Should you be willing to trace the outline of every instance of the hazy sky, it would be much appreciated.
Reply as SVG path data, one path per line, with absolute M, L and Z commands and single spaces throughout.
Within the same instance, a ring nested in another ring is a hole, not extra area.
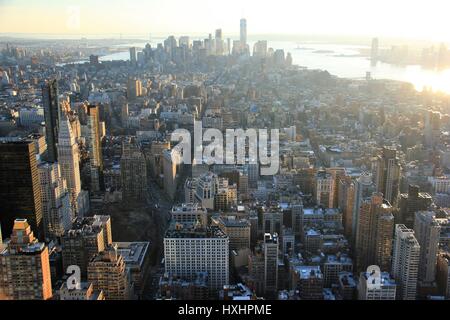
M 171 33 L 178 35 L 183 34 L 206 34 L 222 27 L 225 38 L 239 33 L 239 18 L 247 17 L 249 34 L 306 34 L 383 36 L 402 37 L 450 41 L 450 1 L 446 0 L 223 0 L 51 0 L 0 0 L 0 33 L 9 33 L 100 34 L 142 34 L 165 35 Z

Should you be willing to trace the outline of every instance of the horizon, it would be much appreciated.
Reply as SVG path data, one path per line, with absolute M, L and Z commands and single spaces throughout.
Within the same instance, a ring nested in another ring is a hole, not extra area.
M 173 1 L 169 4 L 159 0 L 144 1 L 136 0 L 131 3 L 120 0 L 107 1 L 103 0 L 91 1 L 81 0 L 75 5 L 67 0 L 62 0 L 47 6 L 48 0 L 30 4 L 23 0 L 0 0 L 0 34 L 32 35 L 45 35 L 71 37 L 78 36 L 82 37 L 110 35 L 151 35 L 156 37 L 166 35 L 190 35 L 202 37 L 220 28 L 226 37 L 236 37 L 239 32 L 239 20 L 244 17 L 247 21 L 249 37 L 259 35 L 285 35 L 289 36 L 393 38 L 418 41 L 441 42 L 450 43 L 450 37 L 447 33 L 449 26 L 445 19 L 448 5 L 443 0 L 432 0 L 425 2 L 421 0 L 406 1 L 402 0 L 391 3 L 386 0 L 382 0 L 372 5 L 372 1 L 345 0 L 338 3 L 330 0 L 306 1 L 280 0 L 275 7 L 265 0 L 261 1 L 251 0 L 243 2 L 230 0 L 225 8 L 216 1 L 198 0 L 195 5 L 179 0 Z M 371 7 L 368 11 L 367 4 Z

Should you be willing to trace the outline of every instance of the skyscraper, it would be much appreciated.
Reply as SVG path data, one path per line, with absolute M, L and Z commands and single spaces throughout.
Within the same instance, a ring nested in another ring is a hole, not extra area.
M 216 55 L 223 55 L 223 44 L 222 33 L 222 29 L 217 29 L 215 32 L 215 41 Z
M 47 160 L 50 162 L 55 162 L 57 159 L 57 145 L 58 141 L 59 119 L 59 115 L 60 111 L 58 94 L 59 96 L 58 88 L 58 84 L 56 79 L 46 82 L 42 87 L 42 92 L 45 123 L 45 131 L 47 146 Z
M 16 300 L 46 300 L 52 298 L 52 292 L 50 266 L 48 249 L 45 243 L 40 242 L 35 238 L 30 226 L 26 219 L 16 219 L 12 229 L 11 240 L 5 244 L 0 245 L 0 285 L 0 290 L 6 297 Z
M 247 20 L 243 18 L 243 19 L 240 20 L 240 38 L 241 52 L 245 53 L 247 50 Z
M 436 214 L 432 211 L 418 211 L 415 216 L 414 231 L 420 246 L 420 259 L 418 279 L 424 285 L 428 285 L 432 283 L 436 280 L 436 273 L 437 259 L 439 247 L 439 241 L 441 226 L 436 220 Z
M 414 185 L 409 185 L 408 193 L 400 194 L 399 201 L 399 213 L 397 218 L 396 216 L 396 224 L 405 224 L 409 228 L 414 228 L 414 223 L 416 215 L 415 216 L 416 212 L 426 210 L 433 204 L 433 200 L 431 195 L 427 193 L 421 192 L 419 187 Z
M 35 143 L 28 140 L 15 139 L 11 140 L 0 140 L 0 221 L 3 237 L 9 237 L 16 218 L 23 218 L 27 220 L 39 237 L 43 236 L 41 191 L 35 149 Z
M 58 163 L 43 163 L 38 166 L 40 183 L 43 213 L 43 225 L 45 237 L 48 239 L 52 239 L 63 236 L 64 232 L 70 229 L 72 223 L 73 213 L 70 200 L 70 195 L 68 190 L 66 181 L 62 177 Z
M 266 233 L 264 236 L 264 292 L 268 295 L 272 295 L 276 293 L 278 285 L 278 235 L 274 234 Z
M 139 149 L 134 140 L 130 139 L 123 142 L 123 151 L 120 164 L 121 166 L 121 170 L 122 192 L 124 201 L 145 201 L 147 194 L 147 174 L 146 167 L 147 169 L 145 158 L 143 154 Z
M 390 264 L 392 244 L 392 238 L 394 226 L 394 217 L 392 213 L 393 208 L 389 203 L 384 200 L 381 194 L 376 193 L 369 199 L 364 200 L 360 208 L 359 221 L 356 239 L 356 248 L 357 270 L 362 271 L 371 265 L 379 265 L 382 270 L 390 270 Z
M 396 149 L 388 147 L 384 147 L 381 155 L 378 156 L 375 164 L 376 168 L 376 183 L 377 191 L 382 193 L 385 199 L 391 203 L 392 205 L 396 204 L 399 191 L 401 169 Z
M 137 60 L 137 58 L 136 47 L 130 47 L 129 51 L 130 53 L 130 61 L 132 64 L 136 64 Z
M 66 180 L 68 189 L 70 193 L 72 206 L 78 213 L 78 199 L 81 191 L 81 187 L 79 163 L 79 149 L 74 136 L 69 120 L 65 114 L 61 114 L 58 141 L 58 160 L 60 167 L 62 177 Z
M 397 225 L 396 224 L 392 266 L 392 275 L 396 281 L 398 286 L 398 298 L 404 300 L 416 300 L 420 252 L 420 246 L 414 234 L 413 230 L 409 229 L 404 225 Z
M 90 162 L 91 186 L 91 191 L 96 192 L 100 191 L 103 187 L 103 163 L 101 143 L 101 138 L 99 114 L 99 106 L 90 105 L 86 107 L 87 109 L 87 116 L 88 138 L 88 146 Z
M 356 179 L 355 184 L 355 189 L 354 204 L 352 218 L 351 222 L 352 226 L 351 225 L 352 230 L 351 233 L 353 242 L 355 241 L 357 232 L 357 228 L 359 223 L 359 211 L 363 200 L 369 198 L 376 190 L 375 184 L 372 181 L 372 174 L 369 172 L 363 172 L 360 177 Z

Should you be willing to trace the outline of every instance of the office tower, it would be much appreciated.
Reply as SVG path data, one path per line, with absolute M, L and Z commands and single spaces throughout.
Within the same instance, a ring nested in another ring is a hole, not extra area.
M 442 251 L 438 253 L 437 264 L 437 281 L 439 292 L 439 294 L 449 299 L 450 297 L 450 253 L 446 251 Z
M 87 138 L 88 142 L 88 147 L 90 160 L 91 188 L 91 192 L 98 192 L 103 189 L 103 164 L 102 151 L 101 140 L 99 107 L 97 106 L 90 105 L 86 107 L 88 136 Z
M 137 60 L 137 56 L 136 49 L 135 47 L 130 47 L 129 51 L 130 53 L 130 60 L 131 64 L 136 64 Z
M 241 51 L 242 53 L 246 53 L 247 49 L 247 20 L 245 19 L 241 19 L 240 22 L 240 39 Z
M 401 169 L 396 149 L 384 147 L 381 155 L 378 156 L 375 164 L 376 168 L 376 183 L 377 191 L 383 194 L 385 199 L 394 205 L 396 204 L 399 191 L 400 175 Z
M 80 267 L 81 271 L 81 275 L 85 280 L 87 272 L 87 267 L 90 260 L 96 254 L 102 251 L 107 247 L 112 244 L 111 228 L 109 216 L 93 216 L 95 217 L 84 218 L 80 218 L 74 221 L 72 228 L 65 233 L 61 238 L 63 269 L 65 270 L 71 265 L 76 265 Z
M 52 298 L 52 293 L 50 267 L 48 249 L 45 243 L 39 242 L 35 237 L 31 228 L 26 219 L 15 219 L 12 230 L 11 239 L 4 244 L 0 244 L 0 285 L 0 290 L 7 298 L 17 300 L 46 300 Z
M 399 213 L 395 223 L 406 225 L 409 228 L 414 228 L 415 215 L 417 211 L 422 211 L 426 210 L 433 204 L 433 200 L 431 195 L 427 193 L 421 192 L 419 187 L 414 185 L 409 185 L 408 193 L 400 194 L 399 201 Z
M 177 189 L 177 179 L 178 167 L 181 161 L 182 154 L 180 149 L 181 145 L 178 145 L 170 150 L 164 150 L 163 155 L 163 167 L 164 179 L 163 183 L 165 192 L 169 197 L 169 198 L 174 200 Z
M 123 257 L 119 254 L 116 246 L 110 246 L 103 251 L 98 253 L 94 257 L 90 259 L 88 266 L 88 282 L 93 283 L 94 290 L 103 291 L 106 300 L 129 300 L 132 296 L 129 270 L 127 270 Z
M 432 211 L 418 211 L 415 216 L 414 231 L 420 247 L 419 269 L 418 278 L 422 285 L 431 285 L 436 279 L 436 272 L 437 258 L 439 247 L 439 240 L 441 228 L 440 225 L 436 219 L 436 214 Z
M 378 61 L 379 57 L 379 42 L 378 38 L 374 38 L 372 39 L 371 52 L 371 61 L 376 63 Z
M 253 51 L 253 56 L 261 58 L 265 58 L 267 55 L 268 45 L 266 40 L 262 41 L 258 41 L 254 44 Z
M 79 212 L 78 203 L 78 199 L 81 191 L 81 187 L 79 163 L 79 149 L 72 130 L 69 120 L 65 114 L 61 114 L 61 115 L 58 139 L 58 160 L 60 167 L 62 177 L 66 180 L 71 199 L 71 204 L 77 213 Z
M 428 147 L 433 148 L 440 141 L 441 129 L 441 116 L 440 112 L 435 111 L 431 110 L 428 110 L 425 115 L 425 124 L 424 128 L 425 144 Z
M 375 266 L 369 266 L 365 272 L 361 272 L 359 280 L 358 289 L 358 300 L 395 300 L 396 298 L 397 286 L 394 279 L 391 278 L 388 272 L 381 272 L 380 267 L 373 265 Z
M 316 176 L 315 182 L 314 195 L 315 200 L 318 205 L 322 205 L 326 208 L 334 208 L 335 184 L 335 180 L 333 177 L 333 175 L 324 171 L 319 171 Z
M 276 66 L 284 66 L 285 64 L 285 54 L 284 50 L 280 49 L 278 49 L 274 52 L 273 59 L 274 57 L 274 62 Z
M 122 195 L 124 201 L 141 202 L 147 200 L 147 174 L 145 157 L 132 138 L 123 142 L 123 149 L 121 161 L 120 163 L 121 167 Z
M 46 82 L 42 87 L 42 92 L 45 123 L 45 133 L 47 145 L 47 159 L 49 162 L 53 162 L 57 161 L 57 147 L 58 141 L 59 119 L 60 108 L 59 104 L 58 91 L 58 84 L 56 79 Z
M 395 236 L 392 263 L 392 275 L 396 281 L 398 286 L 398 293 L 397 297 L 402 300 L 416 300 L 420 252 L 420 246 L 414 234 L 413 230 L 409 229 L 404 225 L 396 225 L 395 230 Z
M 74 219 L 70 198 L 70 194 L 68 190 L 66 182 L 62 177 L 58 163 L 41 163 L 38 167 L 41 190 L 42 207 L 43 215 L 43 222 L 44 234 L 46 239 L 53 239 L 61 237 L 65 232 L 71 228 L 73 217 Z
M 352 238 L 352 227 L 353 213 L 355 197 L 355 184 L 350 176 L 346 175 L 339 178 L 338 183 L 338 208 L 342 209 L 343 221 L 344 233 L 348 240 Z
M 278 284 L 278 255 L 279 251 L 278 242 L 278 234 L 274 234 L 266 233 L 264 237 L 264 291 L 266 295 L 272 295 L 277 292 Z
M 213 226 L 205 228 L 184 228 L 179 225 L 174 225 L 166 233 L 164 239 L 165 272 L 172 276 L 178 276 L 186 280 L 190 281 L 194 280 L 197 274 L 201 272 L 208 272 L 208 285 L 211 290 L 218 290 L 222 289 L 224 285 L 229 284 L 229 238 L 219 227 Z
M 133 101 L 137 99 L 136 98 L 141 96 L 142 94 L 142 83 L 140 80 L 133 78 L 135 79 L 130 78 L 127 83 L 127 97 L 129 101 Z
M 79 283 L 78 287 L 71 289 L 67 288 L 67 282 L 64 281 L 61 286 L 59 290 L 59 300 L 66 301 L 80 301 L 84 300 L 91 301 L 101 300 L 105 300 L 104 296 L 103 291 L 94 290 L 94 287 L 92 283 L 84 282 Z
M 171 210 L 171 216 L 172 220 L 179 224 L 186 225 L 194 225 L 198 223 L 206 228 L 208 221 L 207 210 L 200 205 L 196 203 L 184 203 L 180 205 L 173 206 Z
M 12 140 L 0 140 L 0 221 L 3 237 L 9 237 L 16 218 L 25 218 L 39 237 L 43 236 L 42 213 L 42 202 L 38 168 L 37 165 L 34 141 L 14 139 Z
M 188 49 L 190 48 L 190 40 L 189 36 L 181 36 L 179 39 L 179 46 L 182 47 L 184 46 L 185 47 Z
M 359 224 L 359 213 L 361 205 L 364 199 L 368 198 L 376 191 L 376 187 L 372 180 L 372 174 L 369 172 L 363 172 L 361 176 L 356 179 L 355 184 L 355 191 L 353 213 L 352 221 L 351 225 L 352 233 L 351 232 L 353 242 L 355 241 L 357 232 L 357 228 Z
M 390 270 L 390 264 L 394 223 L 394 217 L 392 213 L 393 208 L 388 202 L 384 201 L 381 194 L 376 193 L 369 199 L 364 200 L 361 206 L 359 216 L 359 221 L 356 239 L 356 247 L 357 271 L 365 270 L 369 265 L 379 265 L 382 270 Z
M 223 44 L 222 33 L 222 29 L 217 29 L 215 32 L 215 43 L 216 55 L 223 55 Z
M 293 286 L 295 288 L 299 291 L 299 296 L 301 300 L 323 300 L 324 278 L 319 266 L 305 266 L 303 265 L 294 267 L 293 280 L 294 281 Z

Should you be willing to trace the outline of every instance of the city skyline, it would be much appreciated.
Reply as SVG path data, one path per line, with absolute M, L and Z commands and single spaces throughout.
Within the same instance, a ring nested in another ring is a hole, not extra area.
M 169 3 L 159 0 L 146 1 L 138 0 L 126 3 L 120 0 L 107 1 L 103 0 L 92 2 L 82 0 L 75 3 L 65 0 L 46 6 L 47 0 L 32 4 L 22 0 L 1 0 L 0 5 L 0 31 L 5 34 L 49 34 L 69 36 L 73 35 L 144 35 L 183 34 L 198 35 L 213 31 L 218 27 L 222 28 L 226 37 L 239 37 L 239 19 L 247 18 L 249 35 L 262 34 L 315 35 L 395 37 L 433 41 L 450 41 L 450 37 L 446 32 L 448 25 L 445 14 L 448 4 L 440 0 L 433 0 L 425 2 L 421 0 L 389 2 L 385 0 L 377 1 L 376 5 L 370 1 L 345 0 L 338 3 L 329 0 L 311 1 L 301 1 L 281 0 L 275 7 L 268 1 L 251 1 L 240 2 L 233 0 L 222 6 L 215 1 L 199 0 L 194 4 L 177 0 Z

